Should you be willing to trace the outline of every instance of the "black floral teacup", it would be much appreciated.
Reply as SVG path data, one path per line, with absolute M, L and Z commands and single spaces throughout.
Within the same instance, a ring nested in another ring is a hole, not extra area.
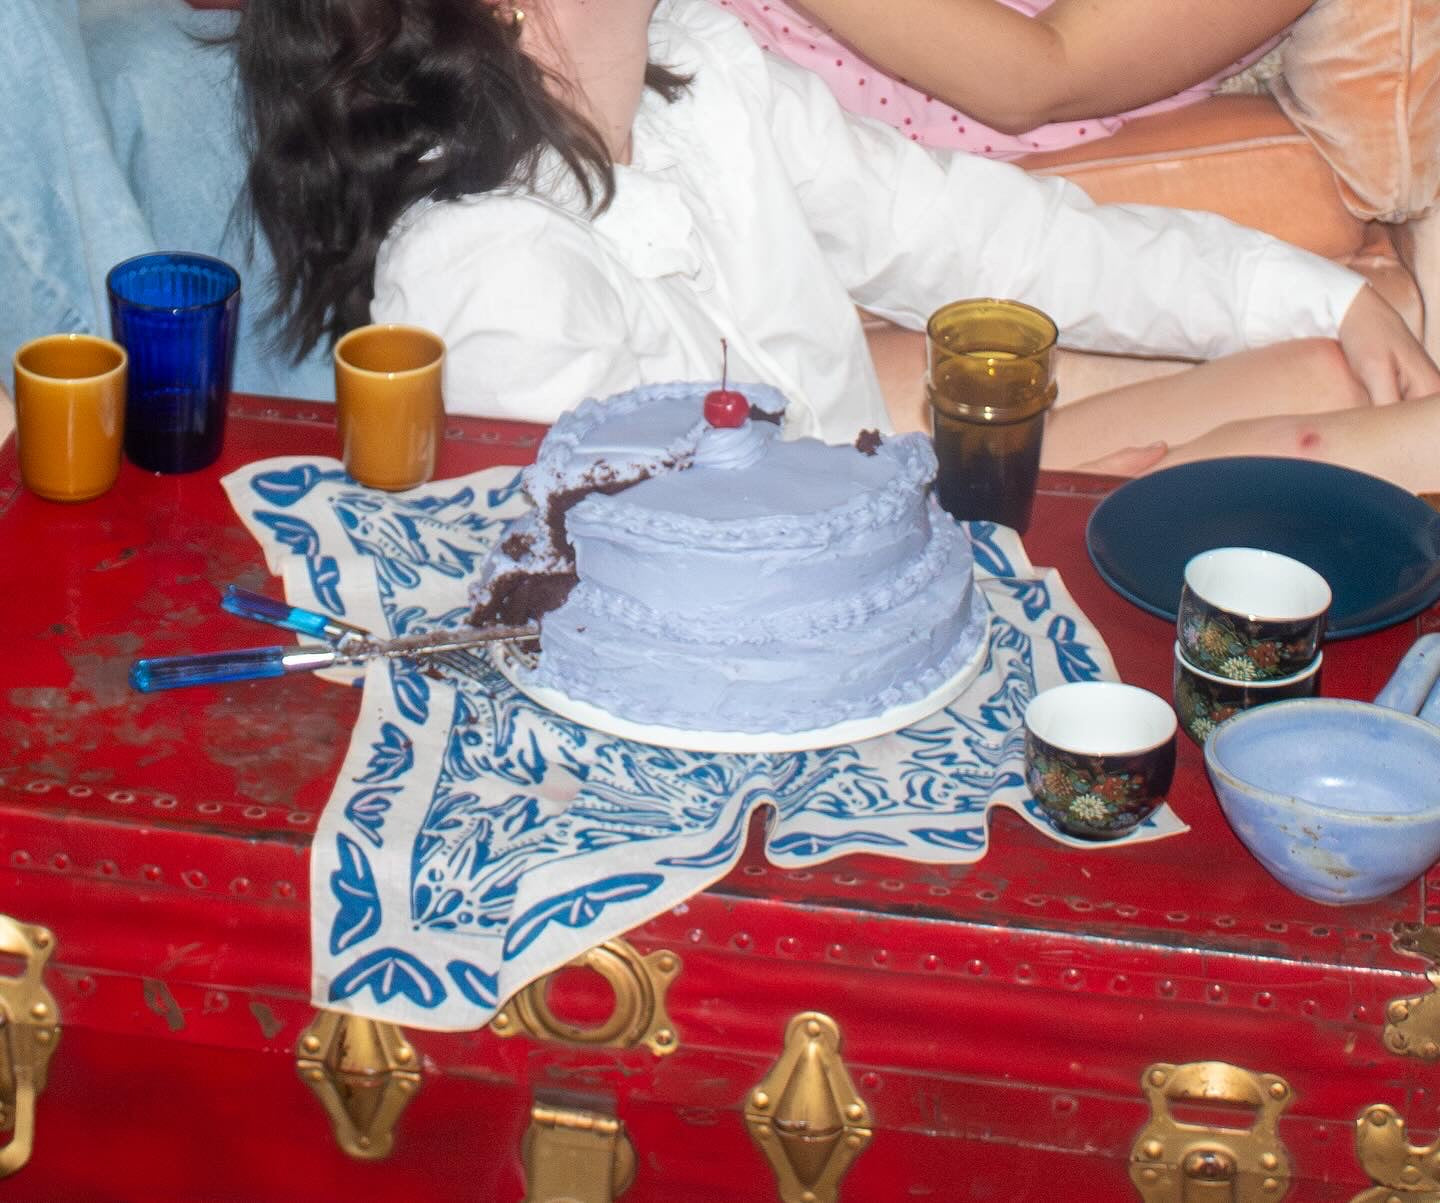
M 1286 678 L 1248 681 L 1235 680 L 1206 672 L 1190 663 L 1178 641 L 1175 646 L 1173 686 L 1175 707 L 1183 730 L 1202 748 L 1211 732 L 1223 722 L 1241 712 L 1266 703 L 1314 695 L 1318 688 L 1324 653 L 1319 652 L 1305 669 Z
M 1278 553 L 1253 548 L 1225 547 L 1203 552 L 1187 562 L 1177 618 L 1177 634 L 1187 662 L 1200 670 L 1235 681 L 1264 681 L 1291 677 L 1311 665 L 1318 652 L 1331 600 L 1331 589 L 1323 577 L 1308 565 Z
M 1086 840 L 1111 840 L 1130 834 L 1163 803 L 1173 777 L 1176 755 L 1176 716 L 1169 704 L 1153 693 L 1125 684 L 1105 682 L 1077 682 L 1045 690 L 1030 702 L 1025 713 L 1027 783 L 1032 796 L 1052 824 L 1063 833 Z

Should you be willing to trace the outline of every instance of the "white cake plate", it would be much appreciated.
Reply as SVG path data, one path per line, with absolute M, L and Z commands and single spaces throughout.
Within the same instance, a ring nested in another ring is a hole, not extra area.
M 988 653 L 990 616 L 987 609 L 984 628 L 973 653 L 956 673 L 923 698 L 892 708 L 877 715 L 801 731 L 769 733 L 693 730 L 630 721 L 555 689 L 529 684 L 521 678 L 524 668 L 509 645 L 495 645 L 492 658 L 499 672 L 532 700 L 560 716 L 603 733 L 658 746 L 698 752 L 743 753 L 779 753 L 809 751 L 853 743 L 894 732 L 931 715 L 958 697 L 976 677 Z

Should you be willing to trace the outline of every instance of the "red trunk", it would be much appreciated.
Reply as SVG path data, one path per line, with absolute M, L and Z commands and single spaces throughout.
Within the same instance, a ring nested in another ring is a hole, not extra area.
M 667 999 L 680 1047 L 669 1057 L 474 1034 L 410 1033 L 424 1072 L 388 1160 L 361 1163 L 339 1152 L 321 1105 L 295 1074 L 296 1039 L 308 1022 L 307 850 L 359 704 L 359 692 L 302 677 L 141 696 L 125 680 L 133 658 L 255 643 L 255 627 L 218 610 L 219 590 L 230 581 L 279 595 L 217 482 L 240 464 L 276 454 L 335 454 L 329 407 L 237 399 L 221 463 L 206 472 L 168 478 L 127 467 L 108 496 L 73 508 L 41 501 L 20 487 L 13 442 L 0 452 L 0 625 L 9 641 L 0 700 L 0 912 L 53 931 L 57 947 L 44 976 L 62 1021 L 29 1165 L 0 1183 L 0 1202 L 161 1201 L 519 1200 L 525 1192 L 519 1151 L 536 1091 L 585 1095 L 623 1120 L 638 1157 L 633 1203 L 770 1203 L 777 1181 L 746 1127 L 744 1108 L 781 1053 L 787 1020 L 817 1010 L 839 1024 L 844 1061 L 874 1133 L 839 1189 L 845 1201 L 1029 1199 L 1105 1203 L 1132 1197 L 1130 1153 L 1150 1113 L 1140 1078 L 1150 1064 L 1222 1061 L 1283 1077 L 1294 1093 L 1278 1129 L 1294 1168 L 1293 1199 L 1346 1202 L 1371 1183 L 1356 1157 L 1354 1122 L 1372 1104 L 1389 1103 L 1419 1132 L 1437 1125 L 1431 1070 L 1384 1045 L 1387 1002 L 1430 993 L 1423 963 L 1391 949 L 1392 926 L 1430 918 L 1424 881 L 1378 903 L 1335 910 L 1289 894 L 1247 854 L 1220 814 L 1196 748 L 1183 739 L 1172 801 L 1191 833 L 1130 848 L 1072 852 L 1001 812 L 982 861 L 949 869 L 854 856 L 808 872 L 768 867 L 754 837 L 744 861 L 718 886 L 630 935 L 639 951 L 672 950 L 683 962 Z M 1168 696 L 1173 628 L 1112 594 L 1085 559 L 1084 520 L 1111 483 L 1091 477 L 1047 478 L 1026 543 L 1034 563 L 1057 566 L 1079 605 L 1104 632 L 1123 678 Z M 1420 629 L 1440 629 L 1440 609 L 1412 622 L 1326 650 L 1325 694 L 1370 698 Z M 541 432 L 533 426 L 453 419 L 439 475 L 530 459 Z M 551 993 L 556 1008 L 584 1023 L 609 1009 L 593 975 L 567 974 Z

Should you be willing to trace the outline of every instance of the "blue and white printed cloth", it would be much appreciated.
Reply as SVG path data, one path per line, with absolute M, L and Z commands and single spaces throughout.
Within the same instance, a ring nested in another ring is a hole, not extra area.
M 980 579 L 994 612 L 987 652 L 975 681 L 952 706 L 900 732 L 847 746 L 792 754 L 711 754 L 674 751 L 604 735 L 561 718 L 526 698 L 497 674 L 458 683 L 395 660 L 365 673 L 361 715 L 314 841 L 311 863 L 312 993 L 315 1005 L 424 1029 L 479 1028 L 511 994 L 586 950 L 673 908 L 724 876 L 738 859 L 754 808 L 771 807 L 765 853 L 773 864 L 799 868 L 858 851 L 926 863 L 974 862 L 987 851 L 989 807 L 1009 806 L 1050 837 L 1075 847 L 1096 847 L 1058 834 L 1033 807 L 1023 775 L 1023 707 L 1038 690 L 1070 680 L 1115 679 L 1110 653 L 1052 570 L 1035 570 L 1013 531 L 978 522 L 971 527 Z M 354 485 L 336 460 L 290 457 L 251 464 L 223 481 L 235 510 L 259 541 L 291 604 L 322 610 L 378 633 L 405 634 L 462 621 L 469 609 L 465 590 L 504 522 L 525 507 L 515 468 L 494 468 L 394 495 Z M 1167 806 L 1122 844 L 1158 839 L 1187 830 Z

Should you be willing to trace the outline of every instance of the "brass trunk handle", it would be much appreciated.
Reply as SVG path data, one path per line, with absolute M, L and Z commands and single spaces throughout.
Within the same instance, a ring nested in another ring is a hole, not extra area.
M 19 978 L 0 977 L 0 1131 L 12 1131 L 11 1139 L 0 1152 L 0 1179 L 14 1173 L 28 1163 L 34 1148 L 37 1098 L 45 1087 L 48 1065 L 59 1040 L 59 1016 L 57 1004 L 43 983 L 43 968 L 55 949 L 53 935 L 45 928 L 22 923 L 0 914 L 0 952 L 25 960 L 25 967 Z
M 1130 1176 L 1144 1203 L 1189 1203 L 1206 1199 L 1231 1203 L 1269 1203 L 1282 1199 L 1290 1188 L 1291 1162 L 1278 1134 L 1278 1119 L 1294 1097 L 1288 1083 L 1277 1075 L 1256 1073 L 1217 1061 L 1182 1065 L 1154 1064 L 1142 1075 L 1142 1086 L 1151 1106 L 1151 1116 L 1132 1149 Z M 1171 1111 L 1176 1102 L 1252 1108 L 1256 1119 L 1249 1128 L 1209 1126 L 1180 1122 Z
M 5 1113 L 6 1124 L 14 1128 L 12 1138 L 0 1153 L 0 1178 L 7 1177 L 23 1167 L 28 1161 L 33 1151 L 35 1127 L 35 1114 L 36 1094 L 33 1082 L 27 1077 L 18 1079 L 10 1096 L 11 1106 Z
M 596 1027 L 581 1027 L 556 1016 L 547 997 L 552 974 L 539 979 L 515 994 L 493 1017 L 490 1028 L 502 1038 L 519 1035 L 581 1047 L 632 1048 L 644 1043 L 658 1057 L 674 1053 L 679 1046 L 678 1033 L 666 1010 L 666 996 L 671 983 L 683 967 L 679 955 L 664 949 L 644 956 L 621 937 L 594 947 L 569 963 L 568 968 L 587 968 L 599 974 L 609 984 L 615 999 L 610 1016 Z

